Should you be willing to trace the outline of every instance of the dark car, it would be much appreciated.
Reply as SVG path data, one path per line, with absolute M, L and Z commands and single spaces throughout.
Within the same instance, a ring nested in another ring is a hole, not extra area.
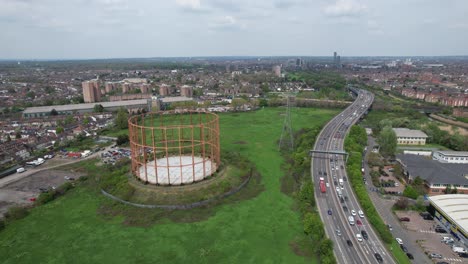
M 408 217 L 402 217 L 398 219 L 401 221 L 404 222 L 410 222 L 410 218 Z
M 375 253 L 374 255 L 376 259 L 379 263 L 382 263 L 383 261 L 383 259 L 379 253 Z
M 447 233 L 447 232 L 444 228 L 438 227 L 439 228 L 435 228 L 435 232 L 440 233 Z
M 468 253 L 459 253 L 459 255 L 458 253 L 459 257 L 464 258 L 468 258 Z
M 343 209 L 346 213 L 348 210 L 347 206 L 343 206 Z
M 332 210 L 330 209 L 328 209 L 328 215 L 332 215 Z
M 425 220 L 434 220 L 434 219 L 431 215 L 427 215 L 422 218 Z
M 401 246 L 400 244 L 401 249 L 406 253 L 408 253 L 408 251 L 407 247 L 402 244 Z
M 344 197 L 340 197 L 340 202 L 343 203 L 346 201 L 342 198 Z
M 407 257 L 412 260 L 414 259 L 414 256 L 410 253 L 406 253 Z
M 361 231 L 362 237 L 366 240 L 368 240 L 368 235 L 366 231 L 364 230 Z
M 349 240 L 346 241 L 348 246 L 352 247 L 353 245 L 353 243 Z
M 348 196 L 344 196 L 345 201 L 348 201 Z
M 440 262 L 435 263 L 437 264 L 450 264 L 448 262 L 442 261 Z
M 39 191 L 43 193 L 48 192 L 48 189 L 43 187 L 42 187 L 38 189 L 41 190 Z

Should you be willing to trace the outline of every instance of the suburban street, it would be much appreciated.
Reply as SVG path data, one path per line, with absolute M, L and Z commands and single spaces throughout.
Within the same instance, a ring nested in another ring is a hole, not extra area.
M 333 240 L 335 253 L 338 263 L 379 263 L 377 258 L 381 257 L 384 263 L 395 263 L 392 257 L 367 221 L 365 215 L 360 216 L 355 213 L 361 209 L 352 189 L 347 180 L 345 156 L 343 151 L 345 135 L 353 124 L 364 114 L 373 102 L 373 95 L 367 91 L 357 90 L 358 95 L 354 103 L 330 121 L 319 134 L 314 147 L 314 151 L 323 151 L 323 153 L 317 152 L 312 153 L 311 167 L 312 177 L 316 187 L 315 195 L 319 212 L 325 227 L 327 236 Z M 358 239 L 356 235 L 360 235 L 363 230 L 367 232 L 368 239 Z M 321 178 L 327 186 L 325 190 L 321 190 Z M 352 221 L 348 219 L 351 215 L 351 210 L 355 211 Z

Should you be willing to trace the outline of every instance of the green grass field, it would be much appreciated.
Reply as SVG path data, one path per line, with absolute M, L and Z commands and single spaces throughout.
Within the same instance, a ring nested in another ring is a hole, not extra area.
M 284 176 L 281 170 L 282 159 L 278 150 L 277 141 L 280 137 L 284 115 L 284 108 L 266 108 L 255 112 L 223 114 L 220 120 L 222 149 L 239 152 L 254 162 L 261 174 L 265 190 L 254 198 L 217 206 L 213 215 L 206 220 L 189 223 L 176 223 L 166 219 L 153 219 L 158 223 L 147 227 L 134 226 L 124 223 L 124 216 L 106 217 L 99 213 L 101 208 L 111 202 L 101 195 L 93 188 L 84 186 L 73 189 L 63 197 L 45 205 L 33 209 L 30 215 L 7 226 L 0 234 L 0 254 L 2 263 L 251 263 L 318 263 L 315 258 L 299 256 L 294 253 L 302 250 L 293 250 L 293 241 L 300 241 L 304 239 L 299 213 L 292 210 L 293 199 L 280 192 L 280 178 Z M 339 111 L 336 110 L 292 109 L 293 130 L 323 124 Z M 115 205 L 124 209 L 124 205 Z

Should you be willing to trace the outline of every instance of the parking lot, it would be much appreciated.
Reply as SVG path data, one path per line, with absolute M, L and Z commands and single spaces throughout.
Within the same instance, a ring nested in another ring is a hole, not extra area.
M 73 173 L 67 171 L 53 170 L 42 170 L 27 177 L 6 185 L 0 189 L 0 215 L 3 215 L 8 209 L 10 207 L 17 205 L 27 205 L 33 203 L 30 199 L 38 197 L 42 189 L 43 191 L 57 187 L 67 181 L 64 177 L 70 177 L 76 179 L 83 174 Z
M 443 237 L 453 237 L 447 233 L 435 233 L 435 228 L 438 224 L 437 220 L 424 220 L 419 214 L 419 212 L 410 211 L 406 212 L 398 211 L 400 212 L 396 212 L 398 218 L 407 217 L 411 220 L 408 222 L 399 222 L 410 233 L 410 237 L 412 237 L 427 255 L 434 253 L 442 255 L 442 258 L 434 258 L 432 262 L 436 263 L 440 261 L 445 261 L 449 263 L 468 263 L 468 259 L 459 257 L 452 249 L 450 245 L 442 242 Z M 454 245 L 457 245 L 456 239 Z
M 119 148 L 112 148 L 108 150 L 101 153 L 101 158 L 102 162 L 106 164 L 110 164 L 114 165 L 117 161 L 123 158 L 129 158 L 131 154 L 131 153 L 129 149 Z

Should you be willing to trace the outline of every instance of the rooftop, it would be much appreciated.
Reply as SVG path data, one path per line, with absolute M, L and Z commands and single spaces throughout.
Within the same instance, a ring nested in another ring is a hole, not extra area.
M 431 203 L 431 204 L 445 214 L 446 217 L 450 218 L 451 221 L 457 225 L 459 229 L 462 229 L 462 233 L 467 234 L 468 228 L 468 195 L 462 194 L 447 194 L 445 195 L 440 195 L 427 197 Z
M 96 105 L 101 104 L 104 108 L 117 107 L 122 107 L 131 106 L 146 105 L 148 99 L 139 99 L 135 100 L 116 101 L 108 102 L 99 102 L 78 104 L 58 105 L 47 106 L 33 107 L 26 108 L 23 113 L 25 114 L 38 113 L 50 112 L 54 109 L 59 112 L 64 111 L 68 111 L 92 109 Z M 169 103 L 194 100 L 192 98 L 177 96 L 179 97 L 170 97 L 158 98 L 164 103 Z
M 463 157 L 468 157 L 468 151 L 434 151 L 437 152 L 445 156 Z
M 122 107 L 136 105 L 142 105 L 147 104 L 147 99 L 141 99 L 137 100 L 118 101 L 108 102 L 103 102 L 87 103 L 79 104 L 57 105 L 48 106 L 32 107 L 26 108 L 23 113 L 25 114 L 34 113 L 38 113 L 49 112 L 53 109 L 59 112 L 62 111 L 66 111 L 83 110 L 90 109 L 99 104 L 103 106 L 104 108 L 109 107 Z
M 393 129 L 395 132 L 397 137 L 411 137 L 426 138 L 428 137 L 425 133 L 419 130 L 411 130 L 407 128 L 393 128 Z
M 406 169 L 413 178 L 418 176 L 425 180 L 431 184 L 435 184 L 468 185 L 468 179 L 464 176 L 468 174 L 468 164 L 464 164 L 442 163 L 433 160 L 427 157 L 419 155 L 405 154 L 397 154 L 397 158 L 406 166 Z

